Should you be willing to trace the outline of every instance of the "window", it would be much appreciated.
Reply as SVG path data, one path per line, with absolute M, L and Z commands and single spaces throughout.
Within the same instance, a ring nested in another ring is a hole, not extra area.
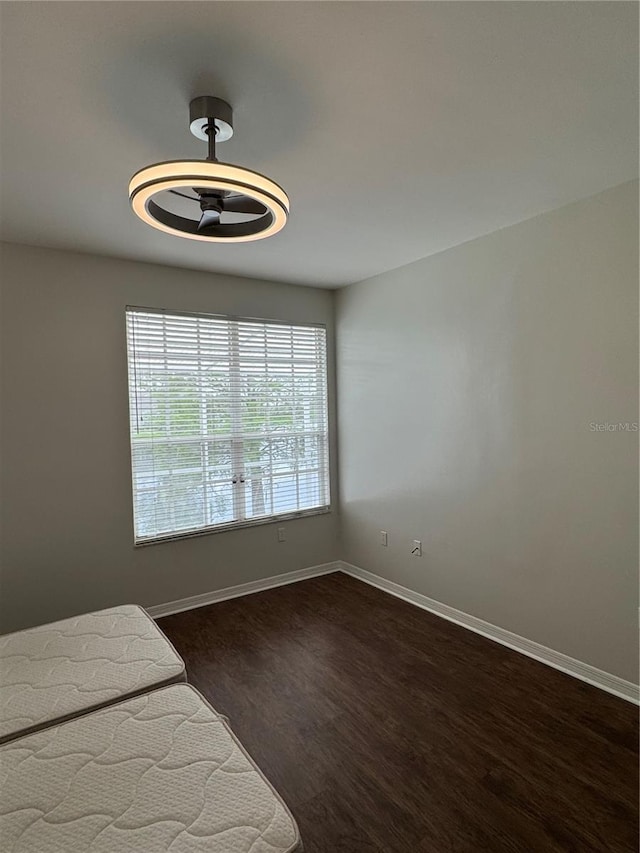
M 139 543 L 329 510 L 329 487 L 327 423 L 326 334 L 324 327 L 287 325 L 279 323 L 205 315 L 176 314 L 130 307 L 127 312 L 130 418 L 135 540 Z

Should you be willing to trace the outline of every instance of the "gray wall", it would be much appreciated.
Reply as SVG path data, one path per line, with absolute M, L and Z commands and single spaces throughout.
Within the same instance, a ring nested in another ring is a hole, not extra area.
M 638 421 L 637 287 L 638 283 L 638 186 L 633 182 L 339 291 L 337 309 L 339 431 L 343 558 L 428 596 L 627 679 L 638 679 L 638 433 L 591 430 L 590 423 Z M 423 540 L 423 558 L 410 556 L 410 541 Z M 389 532 L 389 547 L 379 546 L 379 529 Z
M 2 503 L 1 630 L 6 631 L 129 600 L 149 606 L 336 559 L 337 513 L 285 522 L 287 542 L 278 543 L 274 524 L 133 549 L 133 538 L 124 310 L 127 304 L 327 324 L 329 333 L 331 408 L 334 412 L 333 292 L 215 275 L 85 255 L 4 244 L 2 248 L 2 353 L 1 470 Z M 332 416 L 332 445 L 335 452 L 335 420 Z M 333 494 L 337 491 L 334 469 Z
M 0 463 L 2 510 L 0 616 L 5 631 L 124 601 L 156 604 L 341 558 L 460 609 L 635 682 L 637 678 L 637 433 L 592 430 L 589 424 L 638 420 L 637 329 L 637 183 L 631 183 L 340 291 L 336 300 L 331 292 L 43 249 L 3 245 L 1 258 L 2 388 Z M 133 549 L 124 314 L 126 304 L 327 323 L 329 329 L 334 500 L 337 492 L 332 343 L 334 306 L 338 317 L 338 336 L 342 544 L 335 513 L 286 523 L 288 542 L 278 544 L 274 524 Z M 409 555 L 413 538 L 423 539 L 424 557 Z M 378 530 L 389 531 L 389 548 L 379 546 Z

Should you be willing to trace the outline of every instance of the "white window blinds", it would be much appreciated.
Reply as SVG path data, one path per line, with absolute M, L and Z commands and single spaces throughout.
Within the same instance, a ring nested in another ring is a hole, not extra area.
M 175 314 L 130 308 L 127 313 L 130 418 L 135 535 L 137 543 L 326 509 L 329 504 L 326 361 L 326 334 L 324 328 L 202 315 Z

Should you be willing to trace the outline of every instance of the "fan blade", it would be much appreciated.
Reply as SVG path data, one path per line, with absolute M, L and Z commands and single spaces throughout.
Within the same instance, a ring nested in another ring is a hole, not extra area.
M 262 215 L 266 213 L 266 208 L 260 203 L 246 196 L 240 195 L 223 198 L 223 210 L 229 212 L 248 214 Z
M 188 200 L 198 202 L 199 200 L 198 198 L 191 196 L 185 194 L 173 189 L 170 189 L 169 192 L 175 195 L 179 196 Z
M 197 227 L 197 231 L 200 232 L 211 226 L 220 224 L 220 211 L 213 209 L 205 209 L 203 212 Z

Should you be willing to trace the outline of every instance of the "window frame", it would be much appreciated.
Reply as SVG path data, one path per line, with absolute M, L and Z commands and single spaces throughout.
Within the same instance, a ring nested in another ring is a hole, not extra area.
M 332 496 L 333 492 L 332 475 L 331 420 L 331 397 L 329 385 L 329 335 L 326 323 L 300 322 L 268 318 L 208 312 L 177 310 L 126 304 L 125 309 L 125 344 L 127 371 L 127 390 L 130 473 L 133 529 L 133 544 L 135 548 L 146 547 L 164 542 L 181 540 L 252 527 L 327 514 L 333 511 Z M 255 323 L 285 327 L 298 327 L 324 330 L 324 378 L 326 425 L 326 482 L 324 489 L 327 503 L 313 507 L 251 518 L 242 518 L 238 520 L 179 531 L 172 531 L 138 539 L 136 531 L 136 494 L 134 480 L 135 471 L 133 462 L 134 436 L 131 427 L 133 420 L 132 416 L 133 396 L 130 379 L 129 342 L 128 325 L 130 312 L 194 318 L 208 318 L 233 323 Z

